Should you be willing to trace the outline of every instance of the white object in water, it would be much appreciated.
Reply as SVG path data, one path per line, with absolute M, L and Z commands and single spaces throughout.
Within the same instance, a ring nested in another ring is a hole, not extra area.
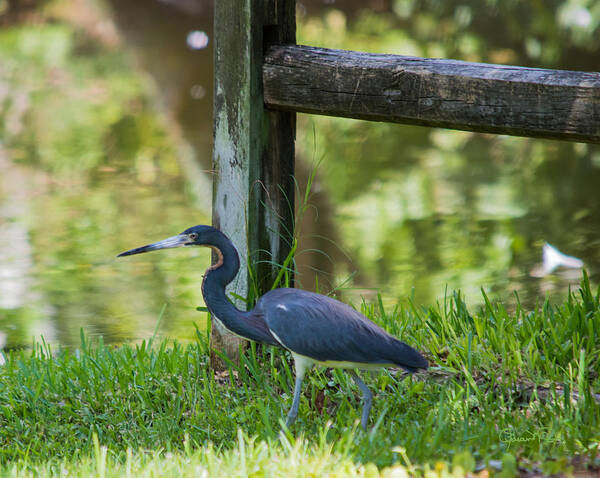
M 554 247 L 547 243 L 544 243 L 543 250 L 543 270 L 544 274 L 551 274 L 557 267 L 561 266 L 569 268 L 582 268 L 584 264 L 582 260 L 578 258 L 564 254 Z
M 198 50 L 203 49 L 207 47 L 209 42 L 209 38 L 207 34 L 203 31 L 195 30 L 188 33 L 186 40 L 188 47 L 193 50 Z

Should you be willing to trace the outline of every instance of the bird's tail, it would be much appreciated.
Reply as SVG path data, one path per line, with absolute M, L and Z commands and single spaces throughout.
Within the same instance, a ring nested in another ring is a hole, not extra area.
M 427 369 L 429 365 L 427 359 L 419 352 L 408 345 L 398 340 L 394 340 L 391 349 L 390 357 L 391 361 L 409 372 L 413 373 L 420 369 Z

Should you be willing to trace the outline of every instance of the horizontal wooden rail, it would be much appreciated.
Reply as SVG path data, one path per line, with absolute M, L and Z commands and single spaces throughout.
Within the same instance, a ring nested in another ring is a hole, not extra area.
M 600 73 L 554 70 L 509 66 L 326 49 L 295 45 L 273 45 L 266 50 L 263 68 L 264 100 L 268 108 L 369 120 L 404 123 L 510 135 L 540 137 L 587 142 L 600 143 Z

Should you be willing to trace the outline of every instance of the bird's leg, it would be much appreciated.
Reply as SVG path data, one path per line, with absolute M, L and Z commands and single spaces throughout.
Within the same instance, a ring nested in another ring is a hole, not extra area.
M 289 427 L 293 424 L 298 414 L 303 379 L 306 371 L 312 364 L 306 358 L 294 355 L 296 376 L 295 381 L 294 396 L 292 406 L 287 416 L 286 426 Z
M 297 375 L 296 378 L 295 383 L 294 396 L 292 406 L 287 416 L 286 424 L 287 428 L 291 426 L 295 420 L 298 414 L 300 398 L 302 385 L 303 377 Z
M 350 370 L 349 372 L 355 382 L 362 392 L 364 401 L 362 414 L 361 423 L 362 428 L 366 431 L 368 422 L 369 415 L 372 404 L 372 393 L 366 385 L 354 371 Z

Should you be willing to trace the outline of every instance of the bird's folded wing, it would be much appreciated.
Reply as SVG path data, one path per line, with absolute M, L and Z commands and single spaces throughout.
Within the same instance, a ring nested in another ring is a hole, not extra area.
M 285 290 L 279 289 L 266 295 L 258 306 L 263 314 L 267 325 L 274 337 L 286 348 L 296 353 L 322 362 L 331 361 L 366 363 L 392 363 L 389 356 L 395 339 L 354 309 L 340 302 L 322 295 L 291 289 L 286 294 Z M 275 291 L 284 291 L 274 295 Z

